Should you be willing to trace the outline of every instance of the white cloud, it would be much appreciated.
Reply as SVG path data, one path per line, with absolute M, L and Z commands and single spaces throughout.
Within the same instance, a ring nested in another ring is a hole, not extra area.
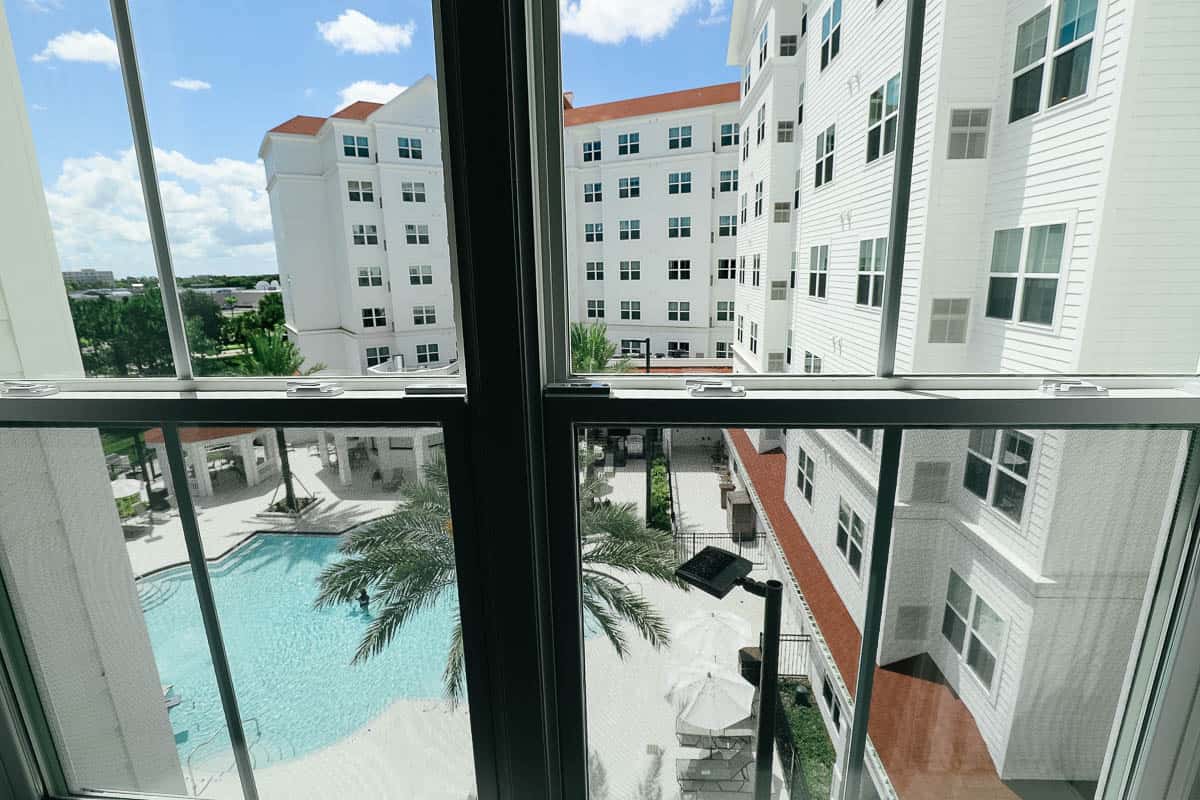
M 724 23 L 729 21 L 729 15 L 725 13 L 726 0 L 709 0 L 709 12 L 708 16 L 700 19 L 699 24 L 703 26 L 714 25 Z
M 219 157 L 211 162 L 197 162 L 178 152 L 156 149 L 155 153 L 172 255 L 181 274 L 209 272 L 273 272 L 276 268 L 269 204 L 262 164 Z M 155 270 L 136 159 L 131 148 L 111 156 L 100 154 L 64 160 L 59 176 L 47 188 L 46 195 L 61 262 L 64 268 L 91 266 L 112 268 L 119 274 L 149 274 Z
M 62 7 L 62 0 L 25 0 L 26 7 L 33 11 L 41 13 L 47 13 L 54 10 L 60 10 Z
M 211 84 L 203 80 L 186 78 L 178 78 L 171 81 L 170 85 L 176 88 L 188 91 L 201 91 L 211 89 Z
M 407 24 L 388 24 L 379 22 L 354 9 L 347 9 L 336 20 L 316 23 L 318 31 L 325 40 L 342 51 L 363 54 L 394 53 L 411 46 L 416 25 L 412 19 Z
M 563 33 L 583 36 L 595 42 L 606 44 L 618 44 L 630 38 L 646 41 L 666 35 L 685 13 L 697 7 L 700 0 L 560 0 L 561 29 Z
M 392 82 L 384 83 L 368 80 L 359 80 L 339 90 L 339 104 L 334 111 L 340 110 L 357 101 L 366 101 L 382 103 L 386 103 L 409 88 Z
M 119 66 L 119 59 L 117 46 L 114 40 L 97 30 L 91 32 L 71 31 L 60 34 L 49 41 L 43 51 L 33 56 L 34 62 L 44 62 L 53 59 L 75 62 L 98 63 L 113 67 Z
M 31 104 L 31 109 L 34 111 L 44 111 L 48 110 L 48 107 L 44 105 L 36 103 Z

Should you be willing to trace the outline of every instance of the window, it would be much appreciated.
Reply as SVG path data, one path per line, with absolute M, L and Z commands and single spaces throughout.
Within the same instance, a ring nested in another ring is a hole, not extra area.
M 640 134 L 636 132 L 624 133 L 618 135 L 618 155 L 630 155 L 639 153 L 640 149 Z
M 732 343 L 723 341 L 717 341 L 715 344 L 715 358 L 733 358 Z
M 619 264 L 619 280 L 640 280 L 640 260 L 622 260 Z
M 430 241 L 428 224 L 405 224 L 405 231 L 406 243 L 411 244 L 428 245 Z
M 942 625 L 942 633 L 944 637 L 958 653 L 962 654 L 964 644 L 968 618 L 970 610 L 972 592 L 970 588 L 956 572 L 951 569 L 948 582 Z
M 619 240 L 636 240 L 640 239 L 640 220 L 619 220 Z
M 805 82 L 802 80 L 799 86 L 798 97 L 797 124 L 802 125 L 804 121 L 804 106 Z
M 810 251 L 810 260 L 808 294 L 811 297 L 826 298 L 829 245 L 813 246 Z
M 1053 324 L 1066 231 L 1065 223 L 1030 227 L 1028 247 L 1022 259 L 1023 228 L 997 230 L 994 236 L 985 316 L 1011 321 L 1015 309 L 1019 308 L 1018 321 L 1044 325 Z
M 621 339 L 621 356 L 639 356 L 643 355 L 644 340 L 638 339 Z
M 764 25 L 759 36 L 759 53 L 758 62 L 760 69 L 768 58 L 769 54 L 768 48 L 769 42 L 769 38 L 768 25 Z
M 641 320 L 640 305 L 640 301 L 634 300 L 622 300 L 620 303 L 620 318 L 623 320 Z
M 387 327 L 386 313 L 384 308 L 380 307 L 373 307 L 369 308 L 361 308 L 361 315 L 362 325 L 364 328 L 383 327 Z
M 870 97 L 869 106 L 866 161 L 870 163 L 885 155 L 894 152 L 897 138 L 900 85 L 900 75 L 898 74 L 887 81 L 885 85 L 874 91 Z
M 368 138 L 364 136 L 342 135 L 344 155 L 348 157 L 369 158 Z
M 785 360 L 788 365 L 792 364 L 793 338 L 793 330 L 789 327 L 785 333 Z
M 362 267 L 357 269 L 357 282 L 359 287 L 369 287 L 373 286 L 378 287 L 383 285 L 382 271 L 382 267 Z
M 751 64 L 748 60 L 744 68 L 743 79 L 743 96 L 749 93 L 751 80 Z
M 628 198 L 635 198 L 640 196 L 640 177 L 633 176 L 618 179 L 619 198 L 625 199 Z
M 777 124 L 777 142 L 782 143 L 789 143 L 794 141 L 794 135 L 795 123 L 790 120 L 780 120 Z
M 418 364 L 423 364 L 436 363 L 440 360 L 438 344 L 432 343 L 426 344 L 417 344 L 415 348 L 416 354 L 416 360 Z
M 814 186 L 819 187 L 833 180 L 834 171 L 834 160 L 835 126 L 831 125 L 824 131 L 818 134 L 816 145 L 816 161 L 814 173 Z
M 749 152 L 749 141 L 748 139 L 742 142 L 742 162 L 748 160 Z
M 804 356 L 803 372 L 806 374 L 820 374 L 822 371 L 822 360 L 820 356 L 816 355 L 811 352 L 806 350 Z
M 398 137 L 397 141 L 399 158 L 418 160 L 422 159 L 422 143 L 420 138 Z
M 762 215 L 763 207 L 763 181 L 759 180 L 755 185 L 755 193 L 754 214 L 756 218 Z
M 800 198 L 801 178 L 802 174 L 800 170 L 796 170 L 794 184 L 793 208 L 798 209 L 800 205 Z
M 372 347 L 366 347 L 365 351 L 366 355 L 366 366 L 369 367 L 377 366 L 390 361 L 390 348 L 387 346 L 376 346 Z
M 687 238 L 691 236 L 691 216 L 685 216 L 683 217 L 670 217 L 668 223 L 668 238 Z
M 1021 521 L 1032 459 L 1034 443 L 1032 437 L 1014 430 L 1003 430 L 998 437 L 996 429 L 972 429 L 969 434 L 963 486 L 984 501 L 990 500 L 992 506 L 1016 523 Z
M 431 305 L 421 305 L 412 307 L 413 325 L 431 325 L 436 324 L 436 314 L 435 307 Z
M 690 260 L 682 260 L 672 259 L 668 261 L 668 280 L 687 280 L 691 278 L 690 269 Z
M 738 187 L 738 169 L 722 170 L 719 173 L 719 192 L 737 191 Z
M 734 301 L 717 301 L 716 308 L 716 321 L 733 321 L 734 317 Z
M 815 474 L 815 462 L 802 446 L 797 451 L 797 487 L 807 503 L 811 506 L 813 501 Z
M 974 613 L 972 618 L 970 639 L 968 644 L 966 658 L 967 664 L 987 689 L 991 690 L 1003 629 L 1003 622 L 999 615 L 980 597 L 976 594 Z
M 586 314 L 588 319 L 603 319 L 605 315 L 605 301 L 602 299 L 590 299 L 586 301 Z
M 793 34 L 791 35 L 781 35 L 779 43 L 779 55 L 783 57 L 794 56 L 798 53 L 798 36 Z
M 1054 46 L 1049 102 L 1050 107 L 1084 94 L 1087 89 L 1097 10 L 1097 0 L 1059 0 L 1057 30 Z
M 820 64 L 821 71 L 825 69 L 828 65 L 838 54 L 840 50 L 840 28 L 842 13 L 842 7 L 841 0 L 833 0 L 829 9 L 826 10 L 822 17 L 822 34 Z
M 858 440 L 858 442 L 868 450 L 873 450 L 874 434 L 874 429 L 868 428 L 849 428 L 846 432 Z
M 720 127 L 720 146 L 735 146 L 739 144 L 739 123 L 723 123 Z
M 791 204 L 787 202 L 773 204 L 773 221 L 777 223 L 786 223 L 790 221 L 791 213 Z
M 692 143 L 692 128 L 689 124 L 685 126 L 669 127 L 668 149 L 679 149 L 691 147 Z
M 669 173 L 668 180 L 668 193 L 671 194 L 691 193 L 691 172 L 680 172 L 678 173 Z
M 861 517 L 855 513 L 844 499 L 839 498 L 839 509 L 837 525 L 836 546 L 856 575 L 861 575 L 862 556 L 865 526 Z
M 1009 122 L 1015 122 L 1039 111 L 1045 65 L 1044 60 L 1049 29 L 1050 7 L 1018 26 Z
M 377 227 L 374 225 L 352 225 L 352 243 L 355 245 L 378 245 Z
M 949 159 L 981 159 L 986 157 L 988 136 L 990 121 L 990 109 L 980 108 L 976 109 L 952 109 L 951 114 L 948 153 Z
M 736 335 L 736 339 L 739 343 L 743 341 L 744 329 L 744 316 L 739 314 L 737 318 Z
M 758 324 L 753 321 L 750 323 L 749 334 L 749 348 L 751 353 L 757 353 L 758 337 Z
M 756 287 L 760 285 L 761 275 L 761 258 L 760 254 L 754 254 L 752 258 L 752 286 Z
M 736 236 L 737 232 L 737 219 L 735 215 L 719 215 L 718 236 L 721 237 Z
M 840 731 L 841 713 L 840 704 L 834 694 L 829 677 L 826 675 L 822 677 L 822 697 L 830 713 L 830 717 L 835 729 Z
M 739 257 L 738 280 L 738 284 L 745 284 L 745 256 Z
M 601 140 L 594 141 L 584 142 L 582 146 L 583 150 L 583 162 L 601 161 Z
M 794 251 L 791 253 L 790 262 L 788 288 L 794 290 L 796 286 L 796 281 L 797 265 L 799 256 L 798 252 Z
M 761 144 L 765 138 L 766 120 L 766 111 L 765 102 L 759 106 L 757 113 L 756 123 L 756 144 Z
M 784 372 L 784 357 L 783 353 L 769 353 L 767 357 L 767 372 L 772 373 L 780 373 Z
M 415 265 L 409 267 L 409 271 L 410 285 L 431 285 L 433 282 L 431 265 Z
M 686 301 L 668 301 L 668 321 L 690 321 L 690 302 Z
M 741 208 L 741 221 L 744 225 L 748 219 L 748 200 L 747 193 L 742 193 L 740 206 Z
M 929 343 L 965 343 L 970 302 L 969 298 L 933 298 L 931 307 Z
M 786 281 L 771 281 L 770 288 L 770 299 L 774 301 L 781 300 L 786 300 L 788 295 L 788 285 Z
M 586 280 L 593 281 L 597 281 L 604 280 L 604 263 L 601 261 L 587 261 L 585 265 L 585 272 Z
M 584 203 L 600 202 L 602 200 L 601 183 L 584 183 Z
M 736 269 L 734 258 L 723 258 L 718 260 L 717 279 L 722 280 L 734 278 Z
M 373 183 L 370 181 L 354 181 L 352 180 L 347 182 L 348 192 L 348 198 L 350 202 L 374 202 Z
M 856 301 L 859 306 L 881 307 L 882 303 L 886 262 L 887 237 L 860 241 Z
M 603 241 L 603 223 L 585 223 L 584 229 L 585 233 L 585 242 L 591 243 Z
M 667 353 L 668 357 L 677 358 L 681 357 L 685 358 L 690 355 L 690 342 L 684 341 L 671 341 L 669 340 L 667 344 Z
M 413 202 L 422 203 L 426 202 L 426 191 L 424 182 L 411 182 L 405 181 L 401 183 L 401 196 L 402 202 Z

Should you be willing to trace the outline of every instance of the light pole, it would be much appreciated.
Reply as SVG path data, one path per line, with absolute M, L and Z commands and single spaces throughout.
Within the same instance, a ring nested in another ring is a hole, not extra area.
M 720 548 L 708 546 L 676 569 L 675 573 L 678 578 L 719 599 L 723 598 L 736 586 L 740 586 L 746 591 L 765 600 L 762 654 L 759 683 L 759 701 L 756 746 L 754 799 L 769 800 L 771 794 L 774 750 L 773 743 L 775 724 L 778 675 L 778 654 L 781 618 L 782 583 L 777 580 L 759 581 L 748 577 L 753 565 L 750 561 Z
M 650 362 L 651 354 L 650 356 L 651 340 L 649 336 L 641 340 L 645 345 L 645 374 L 650 374 L 651 369 L 650 366 Z

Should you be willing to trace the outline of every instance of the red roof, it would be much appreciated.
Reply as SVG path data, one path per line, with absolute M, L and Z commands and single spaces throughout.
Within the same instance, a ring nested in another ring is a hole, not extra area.
M 262 429 L 250 427 L 179 427 L 180 442 L 187 444 L 256 433 Z M 146 431 L 144 438 L 148 444 L 161 444 L 165 441 L 162 429 L 156 427 Z
M 706 106 L 738 102 L 740 97 L 740 87 L 738 82 L 722 84 L 586 106 L 564 108 L 564 125 L 571 126 L 634 116 L 640 116 Z
M 382 106 L 382 104 L 368 101 L 356 101 L 334 113 L 331 117 L 338 118 L 361 120 L 365 120 L 369 115 Z
M 281 133 L 314 136 L 318 134 L 326 119 L 325 117 L 298 115 L 271 129 L 268 133 Z M 334 113 L 330 118 L 365 120 L 369 115 L 382 106 L 382 104 L 368 101 L 356 101 Z
M 868 733 L 901 800 L 943 800 L 967 796 L 974 800 L 1019 800 L 1000 779 L 972 715 L 929 661 L 920 669 L 908 669 L 904 663 L 876 668 Z M 805 535 L 785 502 L 786 455 L 778 450 L 759 454 L 744 430 L 732 429 L 729 433 L 746 474 L 760 500 L 791 569 L 850 691 L 854 695 L 861 635 Z

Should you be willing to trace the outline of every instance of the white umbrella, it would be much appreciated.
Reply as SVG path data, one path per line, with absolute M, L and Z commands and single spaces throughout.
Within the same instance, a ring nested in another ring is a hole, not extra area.
M 750 644 L 751 630 L 750 625 L 742 617 L 729 612 L 713 610 L 715 611 L 693 613 L 677 627 L 672 638 L 673 642 L 686 653 L 709 659 L 724 655 L 732 656 L 738 648 Z
M 111 481 L 112 491 L 114 498 L 120 499 L 134 495 L 140 494 L 142 486 L 141 481 L 127 478 L 122 478 Z
M 668 699 L 676 710 L 680 719 L 696 727 L 715 731 L 724 729 L 751 715 L 755 688 L 735 673 L 701 665 L 694 665 L 679 671 L 678 680 L 668 694 Z

